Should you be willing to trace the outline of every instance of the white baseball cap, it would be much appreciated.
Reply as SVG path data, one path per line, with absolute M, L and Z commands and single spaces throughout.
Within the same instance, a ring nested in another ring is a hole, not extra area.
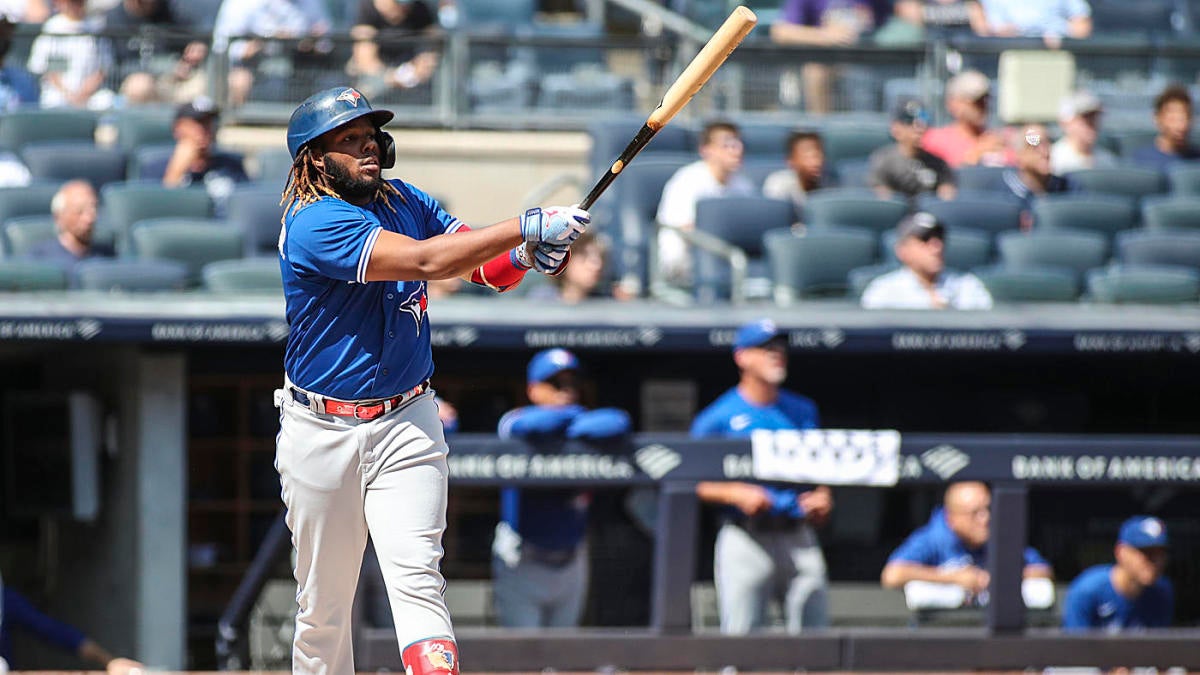
M 1101 111 L 1103 110 L 1103 104 L 1091 91 L 1079 90 L 1065 97 L 1061 102 L 1059 114 L 1061 120 L 1070 120 L 1077 116 L 1081 116 Z

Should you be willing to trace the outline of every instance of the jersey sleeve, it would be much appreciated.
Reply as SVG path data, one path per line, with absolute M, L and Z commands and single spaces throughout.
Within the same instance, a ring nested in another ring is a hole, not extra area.
M 403 194 L 407 193 L 416 203 L 415 207 L 418 213 L 422 215 L 421 227 L 426 239 L 442 234 L 453 233 L 465 226 L 463 222 L 446 211 L 437 200 L 427 193 L 411 185 L 403 184 L 398 181 L 392 182 Z
M 889 557 L 886 563 L 904 563 L 934 566 L 938 565 L 937 554 L 930 539 L 923 529 L 912 533 Z
M 287 224 L 284 249 L 286 258 L 299 274 L 317 275 L 339 280 L 365 283 L 367 264 L 382 228 L 374 216 L 340 200 L 323 199 L 299 210 Z
M 628 434 L 631 430 L 632 426 L 629 414 L 625 411 L 615 408 L 603 408 L 594 410 L 582 412 L 572 420 L 566 430 L 566 437 L 575 439 L 596 440 L 611 440 Z
M 1024 566 L 1041 566 L 1050 567 L 1050 563 L 1035 549 L 1032 547 L 1026 547 L 1024 554 Z
M 719 412 L 711 406 L 701 411 L 693 420 L 690 430 L 690 435 L 695 438 L 713 437 L 721 435 L 722 431 L 722 427 Z
M 498 427 L 498 435 L 504 439 L 514 438 L 527 439 L 563 434 L 572 421 L 583 411 L 582 406 L 528 406 L 510 411 L 501 418 Z
M 1151 591 L 1155 593 L 1155 600 L 1151 616 L 1147 617 L 1146 622 L 1148 627 L 1156 628 L 1169 627 L 1172 623 L 1174 612 L 1174 601 L 1175 597 L 1173 583 L 1168 579 L 1162 578 L 1158 583 L 1151 587 Z
M 84 634 L 75 627 L 47 616 L 38 610 L 21 594 L 5 586 L 3 594 L 4 623 L 8 626 L 17 627 L 30 633 L 38 639 L 75 654 L 85 639 Z
M 1070 585 L 1063 601 L 1062 620 L 1062 629 L 1070 631 L 1082 631 L 1093 627 L 1092 613 L 1091 609 L 1092 604 L 1086 583 L 1087 577 L 1081 576 Z

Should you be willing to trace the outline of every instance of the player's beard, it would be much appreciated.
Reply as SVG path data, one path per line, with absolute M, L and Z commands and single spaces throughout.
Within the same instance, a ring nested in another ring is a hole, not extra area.
M 367 200 L 375 196 L 381 187 L 383 181 L 382 176 L 353 178 L 345 167 L 335 161 L 327 161 L 324 166 L 328 176 L 330 187 L 340 196 L 348 201 L 356 201 Z

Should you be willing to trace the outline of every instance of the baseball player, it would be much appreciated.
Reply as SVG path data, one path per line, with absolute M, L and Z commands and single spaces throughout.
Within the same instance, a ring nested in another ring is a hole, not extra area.
M 826 565 L 812 526 L 826 522 L 833 507 L 831 491 L 825 485 L 804 491 L 745 482 L 700 482 L 696 492 L 701 501 L 724 506 L 714 552 L 714 576 L 722 634 L 743 634 L 765 626 L 768 600 L 781 595 L 788 633 L 828 625 Z M 811 429 L 819 427 L 818 410 L 813 400 L 781 388 L 787 376 L 787 343 L 773 321 L 763 319 L 743 326 L 737 331 L 732 351 L 741 375 L 738 383 L 697 415 L 690 430 L 693 437 L 748 437 L 753 430 Z
M 505 486 L 501 494 L 501 519 L 494 534 L 492 563 L 495 603 L 501 626 L 521 628 L 577 626 L 580 622 L 589 581 L 585 540 L 591 492 L 574 489 L 523 489 Z M 573 353 L 557 347 L 536 353 L 527 366 L 527 395 L 532 405 L 511 410 L 499 420 L 498 435 L 502 438 L 518 438 L 534 443 L 567 439 L 579 439 L 602 442 L 619 438 L 631 431 L 629 414 L 616 408 L 587 409 L 580 405 L 579 361 Z
M 1096 565 L 1087 569 L 1072 582 L 1065 596 L 1062 621 L 1063 630 L 1075 631 L 1095 629 L 1113 632 L 1170 626 L 1174 608 L 1174 586 L 1163 574 L 1167 563 L 1169 542 L 1165 525 L 1160 519 L 1148 516 L 1135 516 L 1125 521 L 1120 529 L 1114 551 L 1115 564 Z
M 568 263 L 568 246 L 587 228 L 589 213 L 573 207 L 534 208 L 520 216 L 475 231 L 444 211 L 428 194 L 401 180 L 383 180 L 382 171 L 394 165 L 394 141 L 380 128 L 394 117 L 392 112 L 374 109 L 356 89 L 339 86 L 313 94 L 292 113 L 286 134 L 293 163 L 281 202 L 285 206 L 279 249 L 289 333 L 285 356 L 285 385 L 274 394 L 281 418 L 276 461 L 294 544 L 299 607 L 293 649 L 293 672 L 352 675 L 351 611 L 365 543 L 369 532 L 380 560 L 405 668 L 412 675 L 458 673 L 459 662 L 440 572 L 447 492 L 447 447 L 429 379 L 433 374 L 425 281 L 460 276 L 502 292 L 517 285 L 529 269 L 556 274 Z

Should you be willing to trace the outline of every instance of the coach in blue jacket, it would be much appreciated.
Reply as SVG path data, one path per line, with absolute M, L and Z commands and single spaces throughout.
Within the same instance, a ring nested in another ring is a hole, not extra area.
M 1135 629 L 1166 627 L 1171 623 L 1174 604 L 1173 584 L 1163 574 L 1167 561 L 1168 538 L 1165 526 L 1157 517 L 1135 516 L 1122 524 L 1114 550 L 1115 564 L 1096 565 L 1086 570 L 1074 580 L 1067 591 L 1063 613 L 1063 628 L 1070 631 L 1100 629 L 1112 632 Z
M 588 585 L 588 569 L 585 537 L 591 493 L 574 489 L 526 489 L 506 486 L 501 493 L 501 519 L 496 529 L 493 545 L 493 590 L 498 619 L 504 627 L 574 627 L 580 622 Z M 568 439 L 591 441 L 615 440 L 631 432 L 630 416 L 623 410 L 608 408 L 589 410 L 580 404 L 579 360 L 572 352 L 558 348 L 541 351 L 532 358 L 527 369 L 527 395 L 531 404 L 508 412 L 499 421 L 498 435 L 503 439 L 515 438 L 535 443 Z

